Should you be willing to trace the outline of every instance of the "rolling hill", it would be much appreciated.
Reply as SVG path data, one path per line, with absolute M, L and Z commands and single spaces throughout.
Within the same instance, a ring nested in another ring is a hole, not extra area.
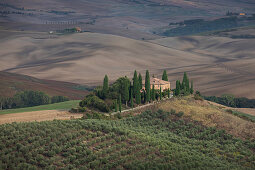
M 1 0 L 0 5 L 1 8 L 0 19 L 1 26 L 7 29 L 16 30 L 44 31 L 57 30 L 79 26 L 84 30 L 101 33 L 106 33 L 139 39 L 145 38 L 146 39 L 155 38 L 159 36 L 152 34 L 169 25 L 169 23 L 192 19 L 200 18 L 209 19 L 225 15 L 227 11 L 238 12 L 254 13 L 255 5 L 253 0 L 218 0 L 214 1 L 206 0 L 188 0 L 190 1 L 182 0 L 108 0 L 107 2 L 103 0 L 75 0 L 71 2 L 68 0 L 36 0 L 38 1 L 26 0 L 19 1 L 13 0 Z
M 33 77 L 18 74 L 3 72 L 0 71 L 1 82 L 0 83 L 0 96 L 5 97 L 11 97 L 18 92 L 28 90 L 41 91 L 51 96 L 57 96 L 55 95 L 65 96 L 71 99 L 82 99 L 85 95 L 89 93 L 90 88 L 73 83 L 64 82 L 49 80 L 38 79 Z
M 56 169 L 66 168 L 71 169 L 133 169 L 137 168 L 142 169 L 149 169 L 153 168 L 164 169 L 195 169 L 207 167 L 209 169 L 254 169 L 254 138 L 248 139 L 241 139 L 218 127 L 196 121 L 196 116 L 201 115 L 201 108 L 206 109 L 210 109 L 217 112 L 214 116 L 218 115 L 219 110 L 210 106 L 204 106 L 198 101 L 178 100 L 172 103 L 180 102 L 187 109 L 198 106 L 199 112 L 194 111 L 186 113 L 181 112 L 157 110 L 153 110 L 144 112 L 135 116 L 130 116 L 117 119 L 113 117 L 102 119 L 59 120 L 39 122 L 21 123 L 16 123 L 0 125 L 0 154 L 1 158 L 0 167 L 3 169 L 10 169 L 17 167 L 24 169 L 34 168 L 39 169 L 51 168 Z M 250 123 L 250 133 L 254 135 L 254 123 Z M 220 112 L 221 116 L 234 118 L 225 114 L 229 113 Z M 227 118 L 224 123 L 220 122 L 223 125 L 227 124 L 232 125 Z M 237 119 L 241 125 L 248 122 Z M 163 109 L 170 109 L 171 105 L 165 103 L 168 107 Z M 238 130 L 244 130 L 243 127 Z
M 0 70 L 32 76 L 42 79 L 62 81 L 88 85 L 100 85 L 105 74 L 108 74 L 111 81 L 115 80 L 119 77 L 125 75 L 131 77 L 135 69 L 144 75 L 146 69 L 150 70 L 151 74 L 160 77 L 165 68 L 168 72 L 173 89 L 175 85 L 174 81 L 181 78 L 184 71 L 187 71 L 190 77 L 194 80 L 195 88 L 199 90 L 206 95 L 220 95 L 224 93 L 231 93 L 237 96 L 244 96 L 250 98 L 254 98 L 255 94 L 252 89 L 255 83 L 254 74 L 253 75 L 255 61 L 253 57 L 255 51 L 253 47 L 254 39 L 234 39 L 227 37 L 209 36 L 193 36 L 165 38 L 148 41 L 141 41 L 113 35 L 94 33 L 85 33 L 61 35 L 52 36 L 44 33 L 30 33 L 17 33 L 13 34 L 0 43 L 0 60 L 2 64 Z M 12 45 L 12 48 L 7 48 Z

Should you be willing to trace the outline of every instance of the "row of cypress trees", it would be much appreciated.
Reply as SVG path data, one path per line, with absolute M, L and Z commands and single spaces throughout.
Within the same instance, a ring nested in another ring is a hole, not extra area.
M 142 101 L 142 93 L 144 97 L 144 102 L 147 103 L 151 101 L 155 101 L 156 99 L 156 91 L 154 85 L 153 85 L 151 90 L 150 79 L 150 75 L 148 70 L 146 70 L 145 81 L 145 88 L 143 91 L 142 77 L 140 72 L 138 76 L 136 69 L 134 72 L 133 79 L 133 84 L 130 82 L 126 81 L 122 82 L 124 83 L 124 92 L 121 92 L 118 99 L 115 100 L 115 111 L 120 111 L 121 113 L 121 108 L 122 100 L 126 102 L 126 106 L 127 105 L 129 101 L 132 108 L 133 108 L 134 104 L 134 100 L 132 99 L 135 99 L 135 103 L 139 105 Z M 189 79 L 186 72 L 185 72 L 183 76 L 183 78 L 182 82 L 178 80 L 176 82 L 175 96 L 193 94 L 194 90 L 193 89 L 193 81 L 189 82 Z M 109 90 L 109 82 L 107 74 L 106 76 L 105 74 L 102 92 L 102 94 L 105 98 Z M 162 80 L 168 81 L 168 77 L 165 69 L 162 76 Z M 162 95 L 161 88 L 160 86 L 159 96 L 160 100 L 162 99 Z M 168 98 L 170 98 L 170 88 L 169 90 L 168 88 L 167 93 Z
M 187 96 L 185 95 L 193 94 L 194 92 L 193 86 L 193 82 L 192 80 L 190 84 L 189 79 L 186 72 L 184 72 L 182 83 L 181 82 L 180 80 L 177 80 L 176 83 L 175 96 L 179 96 L 182 95 Z

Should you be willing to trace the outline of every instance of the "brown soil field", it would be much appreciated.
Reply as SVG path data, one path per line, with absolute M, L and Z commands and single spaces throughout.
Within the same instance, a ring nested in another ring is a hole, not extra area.
M 12 97 L 18 92 L 27 90 L 40 91 L 44 92 L 49 95 L 52 96 L 65 96 L 72 100 L 82 99 L 86 95 L 90 92 L 86 89 L 89 87 L 82 86 L 78 84 L 66 82 L 57 81 L 51 80 L 47 80 L 39 79 L 32 77 L 18 74 L 3 72 L 0 71 L 0 75 L 1 79 L 0 84 L 0 96 L 5 97 Z
M 44 111 L 37 111 L 31 112 L 17 113 L 0 115 L 0 124 L 10 123 L 17 122 L 25 122 L 38 121 L 55 120 L 53 119 L 62 120 L 66 120 L 76 118 L 80 118 L 84 115 L 80 114 L 72 114 L 67 111 L 50 110 L 46 110 Z
M 194 82 L 195 87 L 205 95 L 220 95 L 225 93 L 229 93 L 250 98 L 255 98 L 255 92 L 253 88 L 255 84 L 255 60 L 254 58 L 255 50 L 253 46 L 255 39 L 233 39 L 225 37 L 203 36 L 176 37 L 159 39 L 151 41 L 141 41 L 107 34 L 91 33 L 82 33 L 63 35 L 52 35 L 35 33 L 27 34 L 7 32 L 10 35 L 0 42 L 0 69 L 9 72 L 23 74 L 43 79 L 62 81 L 90 85 L 97 85 L 101 84 L 105 74 L 108 74 L 111 82 L 115 80 L 120 76 L 132 76 L 135 69 L 144 75 L 146 69 L 150 70 L 150 74 L 160 78 L 164 68 L 168 71 L 169 78 L 172 83 L 172 88 L 175 88 L 175 81 L 182 78 L 183 73 L 185 70 Z

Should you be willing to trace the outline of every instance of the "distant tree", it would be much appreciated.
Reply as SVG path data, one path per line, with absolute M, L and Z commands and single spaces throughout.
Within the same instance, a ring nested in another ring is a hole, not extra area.
M 162 76 L 162 80 L 167 81 L 168 81 L 168 76 L 166 71 L 165 69 Z
M 168 98 L 170 98 L 170 89 L 168 87 L 167 92 Z
M 124 96 L 123 96 L 126 103 L 126 107 L 129 100 L 129 82 L 126 81 L 125 83 L 124 90 Z
M 176 84 L 175 96 L 179 96 L 180 94 L 181 86 L 180 88 L 181 85 L 179 79 L 178 81 L 177 79 Z
M 119 112 L 123 111 L 122 110 L 122 104 L 121 95 L 119 95 Z
M 151 96 L 151 100 L 154 101 L 155 101 L 155 87 L 154 84 L 152 89 Z
M 224 105 L 232 107 L 236 107 L 235 103 L 235 99 L 234 95 L 229 94 L 225 94 L 221 96 L 221 101 Z
M 138 89 L 137 87 L 137 91 L 135 97 L 136 104 L 141 104 L 141 93 L 139 88 Z M 138 81 L 138 87 L 140 86 L 140 84 Z
M 133 78 L 133 92 L 134 96 L 136 96 L 138 91 L 139 86 L 138 88 L 138 86 L 139 84 L 136 70 L 135 70 Z
M 184 72 L 182 84 L 182 89 L 180 90 L 183 90 L 183 93 L 188 94 L 190 93 L 189 80 L 186 72 Z
M 130 103 L 131 101 L 131 108 L 135 107 L 134 106 L 133 99 L 132 95 L 133 97 L 133 91 L 131 89 L 131 94 L 130 101 L 131 99 Z
M 129 78 L 125 76 L 126 77 L 121 77 L 116 80 L 113 84 L 111 88 L 111 91 L 115 91 L 117 93 L 117 97 L 118 99 L 118 94 L 121 94 L 123 101 L 125 101 L 125 97 L 124 99 L 125 93 L 126 84 L 128 84 L 128 89 L 130 89 L 130 82 Z
M 162 89 L 160 85 L 160 100 L 162 100 Z
M 145 100 L 147 102 L 151 101 L 150 100 L 150 77 L 149 72 L 147 69 L 146 71 L 145 86 L 146 95 Z
M 142 88 L 142 84 L 143 86 L 142 81 L 142 76 L 139 72 L 138 83 L 139 81 L 139 87 L 140 89 L 139 90 L 143 89 Z
M 115 100 L 115 112 L 119 111 L 118 110 L 118 103 L 116 98 Z
M 140 90 L 137 96 L 136 102 L 137 104 L 141 104 L 141 93 Z
M 191 84 L 190 93 L 193 94 L 194 92 L 193 85 L 193 81 L 192 79 Z
M 5 98 L 0 96 L 0 110 L 4 109 L 3 108 L 4 102 L 5 102 Z
M 105 75 L 104 79 L 102 92 L 103 96 L 103 98 L 106 98 L 109 91 L 109 86 L 108 77 L 109 76 Z
M 51 103 L 57 103 L 66 101 L 70 100 L 66 97 L 64 96 L 53 96 L 51 99 Z

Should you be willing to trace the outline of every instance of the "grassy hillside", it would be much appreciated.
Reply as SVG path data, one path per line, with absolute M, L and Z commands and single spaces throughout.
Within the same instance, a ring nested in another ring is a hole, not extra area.
M 196 100 L 190 97 L 183 98 L 176 98 L 172 100 L 161 103 L 157 107 L 166 111 L 169 111 L 173 109 L 177 112 L 184 112 L 184 116 L 192 119 L 192 120 L 201 122 L 205 126 L 211 127 L 215 127 L 226 130 L 228 133 L 240 138 L 247 139 L 255 139 L 255 123 L 245 117 L 238 114 L 231 113 L 224 107 L 205 100 L 204 101 Z M 247 116 L 247 114 L 241 114 Z M 253 116 L 249 116 L 250 119 Z
M 16 93 L 22 91 L 28 90 L 41 91 L 51 96 L 57 96 L 55 95 L 65 96 L 71 99 L 81 99 L 87 94 L 89 90 L 92 90 L 90 88 L 86 86 L 82 86 L 78 84 L 65 82 L 47 80 L 39 79 L 32 77 L 24 75 L 5 72 L 0 71 L 0 75 L 1 79 L 0 84 L 0 96 L 5 97 L 11 97 Z
M 15 167 L 23 169 L 31 168 L 42 169 L 48 168 L 67 169 L 72 169 L 76 168 L 81 169 L 150 169 L 154 168 L 161 169 L 197 169 L 206 167 L 209 169 L 255 169 L 255 164 L 254 149 L 255 145 L 254 141 L 243 141 L 215 128 L 208 128 L 198 123 L 181 117 L 181 115 L 173 112 L 153 111 L 148 111 L 136 116 L 117 120 L 99 120 L 95 119 L 60 121 L 52 121 L 28 123 L 19 123 L 0 125 L 0 155 L 1 159 L 0 163 L 0 167 L 4 169 L 11 169 Z
M 47 105 L 43 105 L 31 107 L 24 108 L 12 109 L 4 110 L 0 111 L 0 115 L 5 114 L 16 113 L 29 112 L 45 110 L 70 110 L 72 108 L 77 107 L 77 106 L 80 101 L 81 100 L 73 100 L 69 101 L 58 103 L 51 104 Z

